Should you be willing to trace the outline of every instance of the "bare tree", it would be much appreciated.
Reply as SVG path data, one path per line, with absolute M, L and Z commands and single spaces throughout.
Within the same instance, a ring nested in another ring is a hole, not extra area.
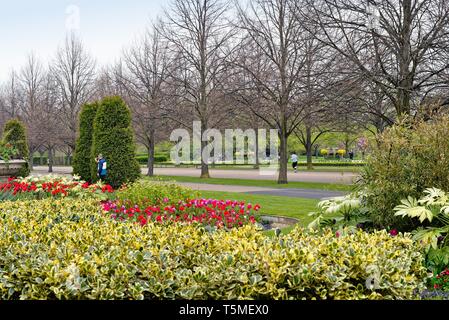
M 208 128 L 220 123 L 220 114 L 223 115 L 226 107 L 222 102 L 224 91 L 221 84 L 228 65 L 227 58 L 230 53 L 229 46 L 234 33 L 227 19 L 227 14 L 229 10 L 229 2 L 220 0 L 174 0 L 170 9 L 166 14 L 166 21 L 161 29 L 164 38 L 169 42 L 177 69 L 173 70 L 171 76 L 173 83 L 183 94 L 178 96 L 177 107 L 184 110 L 185 114 L 192 114 L 197 120 L 201 121 L 201 137 Z M 202 154 L 201 169 L 201 177 L 206 179 L 210 176 L 208 163 Z M 171 119 L 186 127 L 192 127 L 179 117 Z M 208 141 L 201 141 L 201 151 L 206 148 Z
M 322 32 L 318 34 L 318 39 L 332 48 L 351 61 L 354 67 L 354 75 L 368 79 L 378 87 L 394 107 L 398 115 L 411 113 L 416 110 L 422 96 L 428 94 L 440 86 L 441 82 L 440 75 L 448 70 L 449 64 L 447 60 L 442 58 L 446 55 L 449 47 L 449 2 L 445 0 L 385 0 L 381 1 L 371 0 L 362 1 L 348 0 L 308 0 L 306 7 L 313 8 L 315 24 L 321 28 Z M 298 9 L 302 10 L 303 5 L 298 5 Z
M 20 114 L 28 129 L 28 141 L 30 153 L 30 168 L 33 168 L 33 155 L 41 145 L 43 140 L 43 132 L 39 125 L 38 117 L 41 112 L 40 107 L 41 106 L 44 92 L 43 90 L 43 86 L 45 75 L 45 71 L 41 64 L 38 60 L 35 55 L 29 55 L 26 64 L 22 69 L 19 76 L 19 81 L 20 89 L 23 93 L 23 100 L 20 106 Z
M 116 72 L 116 77 L 127 93 L 133 101 L 130 105 L 132 106 L 134 127 L 138 141 L 146 147 L 148 152 L 148 176 L 154 176 L 154 169 L 156 133 L 162 130 L 165 126 L 164 120 L 162 116 L 163 104 L 167 102 L 167 97 L 164 88 L 169 72 L 168 71 L 170 62 L 168 52 L 168 46 L 162 37 L 158 28 L 153 27 L 152 29 L 147 31 L 140 43 L 136 43 L 134 47 L 124 53 L 123 68 L 118 68 L 119 72 Z
M 126 90 L 120 84 L 117 79 L 117 75 L 121 72 L 122 68 L 121 63 L 117 66 L 107 66 L 102 68 L 98 73 L 95 80 L 95 92 L 92 100 L 101 100 L 106 97 L 111 96 L 121 96 L 126 98 Z
M 252 78 L 265 102 L 260 105 L 251 107 L 251 111 L 258 116 L 272 128 L 278 129 L 280 142 L 280 167 L 278 183 L 283 184 L 288 183 L 287 176 L 287 165 L 288 161 L 287 146 L 287 141 L 289 137 L 300 124 L 302 119 L 304 105 L 296 100 L 301 91 L 300 76 L 304 69 L 306 58 L 304 47 L 304 37 L 309 37 L 297 17 L 297 8 L 292 0 L 253 0 L 246 10 L 239 6 L 240 27 L 245 33 L 245 42 L 249 42 L 251 47 L 259 48 L 253 52 L 257 55 L 251 59 L 254 63 L 240 65 Z M 262 63 L 263 71 L 259 70 Z M 255 70 L 253 64 L 258 65 Z
M 43 95 L 39 107 L 39 112 L 36 119 L 37 125 L 41 133 L 39 137 L 42 145 L 48 151 L 48 161 L 49 173 L 53 172 L 54 161 L 56 152 L 59 148 L 64 148 L 66 147 L 64 138 L 68 135 L 65 133 L 67 129 L 61 120 L 62 112 L 64 111 L 61 107 L 58 89 L 58 83 L 54 75 L 49 72 L 46 73 L 44 77 L 42 85 Z
M 82 43 L 75 34 L 70 34 L 66 39 L 64 46 L 58 50 L 56 58 L 50 68 L 57 82 L 62 110 L 61 119 L 67 129 L 65 138 L 63 137 L 64 142 L 68 147 L 69 159 L 75 148 L 78 125 L 78 116 L 81 106 L 85 103 L 89 101 L 93 94 L 94 88 L 93 86 L 95 78 L 95 62 L 86 52 Z
M 19 81 L 17 73 L 13 70 L 10 75 L 8 81 L 2 87 L 2 95 L 3 109 L 8 118 L 15 118 L 19 116 L 20 112 L 20 106 L 22 102 L 21 100 L 23 96 L 22 91 L 21 93 Z
M 329 99 L 328 92 L 332 92 L 335 86 L 335 75 L 341 71 L 340 64 L 334 62 L 338 60 L 338 55 L 316 39 L 316 35 L 321 31 L 319 29 L 310 24 L 310 19 L 301 21 L 305 29 L 312 33 L 308 37 L 303 40 L 305 60 L 304 69 L 300 76 L 299 82 L 303 89 L 300 102 L 305 106 L 303 109 L 303 123 L 294 130 L 296 136 L 304 147 L 306 151 L 307 161 L 307 167 L 309 170 L 313 169 L 312 159 L 314 146 L 324 134 L 333 131 L 334 127 L 333 123 L 339 120 L 335 118 L 336 109 L 339 108 L 334 99 Z

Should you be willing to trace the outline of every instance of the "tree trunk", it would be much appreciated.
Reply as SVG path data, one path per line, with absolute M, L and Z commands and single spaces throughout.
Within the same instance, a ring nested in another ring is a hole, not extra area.
M 279 171 L 278 184 L 288 184 L 287 168 L 288 164 L 287 147 L 287 141 L 288 137 L 286 135 L 284 130 L 281 130 L 284 132 L 280 132 L 280 148 Z
M 403 26 L 401 31 L 402 45 L 400 49 L 401 51 L 399 67 L 401 80 L 400 81 L 397 96 L 397 107 L 396 107 L 398 115 L 410 115 L 411 94 L 412 82 L 413 84 L 410 68 L 411 60 L 411 51 L 410 47 L 412 28 L 412 0 L 404 0 L 402 5 L 403 13 Z
M 154 176 L 154 172 L 155 154 L 155 148 L 154 129 L 151 129 L 150 134 L 149 140 L 148 155 L 148 164 L 147 162 L 148 169 L 147 176 L 151 177 Z
M 48 172 L 51 173 L 53 173 L 53 167 L 54 159 L 53 148 L 49 148 L 48 151 L 48 164 L 49 168 Z
M 34 152 L 31 151 L 33 150 L 30 150 L 28 162 L 28 166 L 30 170 L 33 170 L 34 166 Z
M 306 132 L 306 145 L 307 163 L 307 169 L 309 170 L 313 170 L 312 153 L 312 131 L 310 127 L 308 126 L 307 125 Z
M 350 146 L 351 142 L 349 138 L 349 135 L 346 136 L 345 144 L 345 148 L 346 154 L 348 154 L 350 149 Z M 345 157 L 343 156 L 342 156 L 343 158 Z
M 209 166 L 206 159 L 202 156 L 201 159 L 202 159 L 201 164 L 201 178 L 206 179 L 210 178 L 209 167 Z M 206 142 L 202 141 L 201 144 L 201 150 L 204 151 L 207 145 L 207 140 Z
M 201 123 L 201 174 L 200 178 L 205 179 L 206 179 L 210 178 L 208 160 L 203 156 L 203 152 L 207 146 L 208 145 L 208 141 L 203 141 L 202 137 L 204 133 L 207 129 L 207 125 L 208 124 L 203 121 Z
M 258 128 L 254 129 L 254 130 L 256 133 L 255 150 L 255 160 L 256 162 L 253 168 L 255 169 L 259 169 L 260 168 L 259 155 L 259 143 Z

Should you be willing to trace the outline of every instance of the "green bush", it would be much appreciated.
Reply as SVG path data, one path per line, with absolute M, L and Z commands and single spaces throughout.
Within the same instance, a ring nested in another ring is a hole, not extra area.
M 0 251 L 4 253 L 0 255 L 0 299 L 219 299 L 415 299 L 414 291 L 421 291 L 428 276 L 423 265 L 423 257 L 408 236 L 392 237 L 384 231 L 368 234 L 363 232 L 335 234 L 329 231 L 322 233 L 307 233 L 298 227 L 291 234 L 277 238 L 269 238 L 252 226 L 225 231 L 210 232 L 198 225 L 168 224 L 151 223 L 143 227 L 135 223 L 115 221 L 99 211 L 98 201 L 65 199 L 56 202 L 48 199 L 39 201 L 0 203 Z
M 449 216 L 449 194 L 442 190 L 434 188 L 429 188 L 424 191 L 425 195 L 420 198 L 419 200 L 411 197 L 402 200 L 400 205 L 395 208 L 395 215 L 413 219 L 423 225 L 413 231 L 414 240 L 418 241 L 421 245 L 426 247 L 426 263 L 428 268 L 434 272 L 439 273 L 449 266 Z
M 30 174 L 29 159 L 29 149 L 27 139 L 27 134 L 25 126 L 22 122 L 16 119 L 12 119 L 5 124 L 3 134 L 3 141 L 10 144 L 17 149 L 18 153 L 16 158 L 25 159 L 27 162 L 18 174 L 17 176 L 26 177 Z
M 404 121 L 387 129 L 377 137 L 378 145 L 373 145 L 371 154 L 367 160 L 367 164 L 362 171 L 363 180 L 361 186 L 366 189 L 367 197 L 367 205 L 377 226 L 388 228 L 394 227 L 404 231 L 415 229 L 420 223 L 411 219 L 405 219 L 395 216 L 394 208 L 404 199 L 408 197 L 419 198 L 425 189 L 433 187 L 449 191 L 449 118 L 445 116 L 429 122 L 416 122 L 412 124 L 408 121 Z
M 313 166 L 318 167 L 361 167 L 365 166 L 365 163 L 363 162 L 357 162 L 341 161 L 337 161 L 333 162 L 329 161 L 330 162 L 313 162 Z M 301 162 L 300 161 L 299 165 L 305 165 L 305 163 Z
M 98 103 L 93 103 L 91 104 L 85 104 L 82 108 L 80 114 L 80 119 L 79 130 L 80 134 L 76 144 L 75 154 L 73 160 L 73 170 L 74 174 L 78 175 L 82 178 L 80 179 L 91 182 L 96 178 L 96 175 L 92 176 L 91 168 L 92 154 L 93 126 L 99 105 Z
M 362 228 L 366 231 L 372 229 L 372 222 L 369 216 L 369 210 L 364 206 L 365 200 L 365 194 L 356 192 L 345 196 L 337 197 L 323 200 L 317 204 L 318 211 L 310 213 L 309 216 L 316 218 L 307 226 L 312 229 L 327 228 L 331 227 L 337 230 L 343 228 Z
M 136 147 L 134 139 L 134 135 L 131 126 L 131 114 L 129 108 L 120 97 L 107 97 L 100 103 L 94 123 L 93 143 L 91 157 L 91 170 L 92 174 L 96 179 L 97 167 L 95 157 L 99 154 L 103 154 L 107 162 L 108 168 L 107 178 L 105 182 L 118 189 L 123 183 L 135 181 L 141 175 L 139 163 L 136 159 Z
M 143 207 L 149 203 L 153 205 L 159 205 L 163 203 L 171 204 L 175 205 L 182 201 L 182 202 L 197 198 L 198 194 L 187 188 L 181 186 L 173 182 L 138 180 L 138 181 L 118 191 L 116 194 L 117 199 L 123 201 L 128 201 L 135 205 Z

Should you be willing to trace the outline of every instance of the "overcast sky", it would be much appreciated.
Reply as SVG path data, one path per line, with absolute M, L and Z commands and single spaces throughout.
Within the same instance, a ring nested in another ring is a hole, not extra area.
M 6 80 L 12 69 L 19 70 L 23 65 L 28 54 L 33 52 L 46 64 L 54 55 L 57 49 L 63 42 L 68 30 L 75 29 L 80 35 L 87 49 L 97 61 L 99 65 L 111 63 L 119 57 L 124 46 L 128 46 L 136 37 L 143 33 L 149 22 L 163 12 L 163 8 L 168 0 L 40 0 L 0 0 L 0 40 L 2 44 L 0 52 L 0 82 Z

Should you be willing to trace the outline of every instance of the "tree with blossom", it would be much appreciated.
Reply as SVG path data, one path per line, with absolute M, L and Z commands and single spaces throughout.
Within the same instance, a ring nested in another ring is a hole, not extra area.
M 368 139 L 365 137 L 361 137 L 357 142 L 357 148 L 361 151 L 362 155 L 362 159 L 366 158 L 365 157 L 365 154 L 367 150 L 369 145 L 368 143 Z

